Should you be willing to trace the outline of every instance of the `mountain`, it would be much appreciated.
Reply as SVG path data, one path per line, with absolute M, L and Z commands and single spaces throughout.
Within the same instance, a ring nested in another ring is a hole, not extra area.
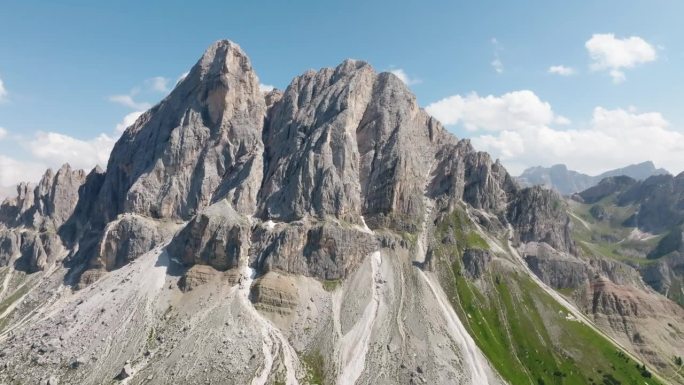
M 571 203 L 577 218 L 581 218 L 581 224 L 577 224 L 576 229 L 580 243 L 594 251 L 599 250 L 606 256 L 628 263 L 640 272 L 644 281 L 654 289 L 684 306 L 684 244 L 682 240 L 684 225 L 684 172 L 676 176 L 658 174 L 640 182 L 626 176 L 606 178 L 596 186 L 573 196 L 575 202 Z
M 655 165 L 650 160 L 639 164 L 635 164 L 613 170 L 607 171 L 599 175 L 592 176 L 567 169 L 567 165 L 559 164 L 547 168 L 539 166 L 526 169 L 520 176 L 516 178 L 521 185 L 526 186 L 541 185 L 555 190 L 564 195 L 570 195 L 577 192 L 583 191 L 597 184 L 605 178 L 615 176 L 628 176 L 637 180 L 642 180 L 654 175 L 666 175 L 670 173 L 666 170 L 661 168 L 656 169 Z
M 173 92 L 128 127 L 114 147 L 106 170 L 78 171 L 65 166 L 55 173 L 48 170 L 38 186 L 23 185 L 0 208 L 0 383 L 92 384 L 113 383 L 139 384 L 198 383 L 259 384 L 573 384 L 684 383 L 673 358 L 683 353 L 684 309 L 643 284 L 636 269 L 612 258 L 585 254 L 575 240 L 570 204 L 552 191 L 538 187 L 520 189 L 502 165 L 449 133 L 422 109 L 402 81 L 391 73 L 376 73 L 368 63 L 353 60 L 295 77 L 285 91 L 260 92 L 258 79 L 245 52 L 233 42 L 223 40 L 211 45 Z

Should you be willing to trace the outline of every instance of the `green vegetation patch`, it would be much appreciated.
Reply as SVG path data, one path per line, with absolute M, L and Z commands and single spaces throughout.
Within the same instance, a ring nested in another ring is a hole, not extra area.
M 333 279 L 335 280 L 322 280 L 321 282 L 324 289 L 325 290 L 329 292 L 333 292 L 334 291 L 342 284 L 342 280 L 338 279 Z
M 306 380 L 309 384 L 314 385 L 321 385 L 325 384 L 324 357 L 318 352 L 313 352 L 308 354 L 301 356 L 301 360 L 305 367 L 307 372 L 306 376 Z
M 461 259 L 453 257 L 452 253 L 459 253 L 460 249 L 447 242 L 440 242 L 435 248 L 439 278 L 455 310 L 478 345 L 501 376 L 511 384 L 547 384 L 552 385 L 575 384 L 632 384 L 647 385 L 656 384 L 647 368 L 629 358 L 610 342 L 589 327 L 571 317 L 565 309 L 524 274 L 512 271 L 501 265 L 493 263 L 477 285 L 461 274 Z M 438 224 L 437 239 L 458 238 L 467 244 L 467 231 L 459 233 L 446 233 L 460 228 L 454 224 L 463 218 L 457 214 L 446 217 L 446 223 Z
M 435 234 L 438 241 L 437 247 L 444 254 L 450 254 L 450 260 L 459 259 L 466 249 L 476 249 L 489 250 L 489 245 L 476 230 L 475 226 L 462 209 L 457 208 L 444 217 L 437 225 Z

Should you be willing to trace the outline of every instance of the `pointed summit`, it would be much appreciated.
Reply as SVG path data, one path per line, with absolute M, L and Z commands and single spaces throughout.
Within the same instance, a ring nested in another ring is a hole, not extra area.
M 239 45 L 229 40 L 219 40 L 209 46 L 202 56 L 198 63 L 199 72 L 202 78 L 214 76 L 219 76 L 232 73 L 241 72 L 251 72 L 252 68 L 249 59 Z
M 262 147 L 261 132 L 266 109 L 265 98 L 259 90 L 259 81 L 247 56 L 238 45 L 228 40 L 220 40 L 210 46 L 186 76 L 164 100 L 147 112 L 130 128 L 124 133 L 113 149 L 99 200 L 99 211 L 103 213 L 102 224 L 107 222 L 124 212 L 135 213 L 155 218 L 180 218 L 187 219 L 219 197 L 228 195 L 242 213 L 253 211 L 255 196 L 261 180 L 260 175 L 248 176 L 253 166 L 260 171 Z M 234 191 L 238 178 L 243 187 Z M 242 188 L 248 190 L 246 197 L 240 192 Z

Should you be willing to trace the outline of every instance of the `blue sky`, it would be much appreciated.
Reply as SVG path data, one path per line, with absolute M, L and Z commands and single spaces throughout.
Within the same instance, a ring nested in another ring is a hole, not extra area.
M 684 74 L 684 23 L 684 2 L 673 0 L 651 1 L 348 1 L 342 2 L 296 1 L 203 2 L 159 1 L 22 1 L 4 0 L 0 14 L 0 141 L 0 185 L 13 183 L 18 179 L 33 179 L 40 169 L 67 161 L 84 168 L 103 161 L 124 117 L 159 101 L 180 76 L 190 68 L 209 44 L 224 37 L 239 43 L 249 55 L 262 83 L 284 89 L 292 78 L 310 68 L 332 67 L 348 57 L 366 60 L 378 70 L 402 70 L 421 105 L 443 121 L 458 137 L 472 137 L 476 146 L 499 156 L 514 174 L 528 166 L 564 162 L 577 169 L 591 173 L 628 163 L 651 159 L 677 173 L 684 169 L 684 116 Z M 566 76 L 548 72 L 551 66 L 558 66 Z

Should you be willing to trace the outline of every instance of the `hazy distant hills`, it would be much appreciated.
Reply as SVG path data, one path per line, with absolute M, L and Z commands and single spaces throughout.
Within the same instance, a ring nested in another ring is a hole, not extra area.
M 656 168 L 652 161 L 647 161 L 641 163 L 629 165 L 625 167 L 607 171 L 596 176 L 592 176 L 569 169 L 563 164 L 559 164 L 548 167 L 543 167 L 539 166 L 526 169 L 516 180 L 523 186 L 530 186 L 539 185 L 554 189 L 562 194 L 567 195 L 585 190 L 596 185 L 603 179 L 608 177 L 625 175 L 637 180 L 643 180 L 654 175 L 666 175 L 670 173 L 662 168 Z

